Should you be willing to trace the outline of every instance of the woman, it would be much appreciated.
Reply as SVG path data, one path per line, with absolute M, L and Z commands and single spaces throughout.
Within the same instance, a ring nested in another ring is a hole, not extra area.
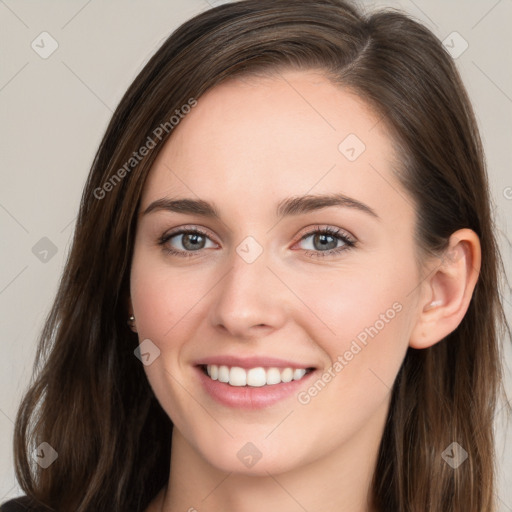
M 16 474 L 27 497 L 3 506 L 5 510 L 113 511 L 242 510 L 298 510 L 482 512 L 496 510 L 492 427 L 496 401 L 502 390 L 499 338 L 507 328 L 499 298 L 500 261 L 493 230 L 482 147 L 470 103 L 452 60 L 429 30 L 396 11 L 365 16 L 343 0 L 248 0 L 221 6 L 196 16 L 173 33 L 139 74 L 118 106 L 98 151 L 84 191 L 73 244 L 56 301 L 42 333 L 37 358 L 42 367 L 18 411 L 15 434 Z

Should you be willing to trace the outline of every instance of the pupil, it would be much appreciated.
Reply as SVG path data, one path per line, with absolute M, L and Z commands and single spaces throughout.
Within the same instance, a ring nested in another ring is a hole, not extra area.
M 188 248 L 197 249 L 198 244 L 200 244 L 200 240 L 198 243 L 198 238 L 203 238 L 202 235 L 196 234 L 187 234 L 184 239 L 183 241 L 183 245 Z M 190 242 L 191 243 L 191 247 L 187 247 L 187 246 Z
M 326 248 L 326 245 L 330 244 L 328 243 L 330 242 L 325 239 L 329 238 L 333 241 L 329 243 L 334 243 L 334 247 L 329 247 L 331 248 L 335 248 L 336 244 L 336 240 L 331 235 L 321 234 L 319 235 L 317 235 L 317 240 L 319 239 L 323 248 Z

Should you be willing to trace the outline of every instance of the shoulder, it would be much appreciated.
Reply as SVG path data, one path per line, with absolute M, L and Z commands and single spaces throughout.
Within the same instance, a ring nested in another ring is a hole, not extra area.
M 44 508 L 38 507 L 33 505 L 31 500 L 26 496 L 22 496 L 10 500 L 0 505 L 0 512 L 42 512 Z

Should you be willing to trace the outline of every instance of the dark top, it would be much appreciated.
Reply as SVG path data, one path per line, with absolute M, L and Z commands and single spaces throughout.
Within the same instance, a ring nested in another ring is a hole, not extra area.
M 21 497 L 15 498 L 7 502 L 3 503 L 0 507 L 0 512 L 43 512 L 43 508 L 30 505 L 30 500 L 26 495 Z

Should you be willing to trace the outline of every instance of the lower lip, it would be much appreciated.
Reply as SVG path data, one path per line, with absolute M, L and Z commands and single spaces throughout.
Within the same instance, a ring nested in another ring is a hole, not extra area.
M 246 386 L 233 386 L 212 379 L 204 373 L 201 367 L 196 367 L 199 377 L 204 388 L 213 399 L 225 406 L 244 409 L 261 409 L 272 405 L 295 394 L 302 389 L 316 371 L 312 371 L 299 380 L 293 380 L 287 383 L 283 383 L 272 385 L 258 387 Z

